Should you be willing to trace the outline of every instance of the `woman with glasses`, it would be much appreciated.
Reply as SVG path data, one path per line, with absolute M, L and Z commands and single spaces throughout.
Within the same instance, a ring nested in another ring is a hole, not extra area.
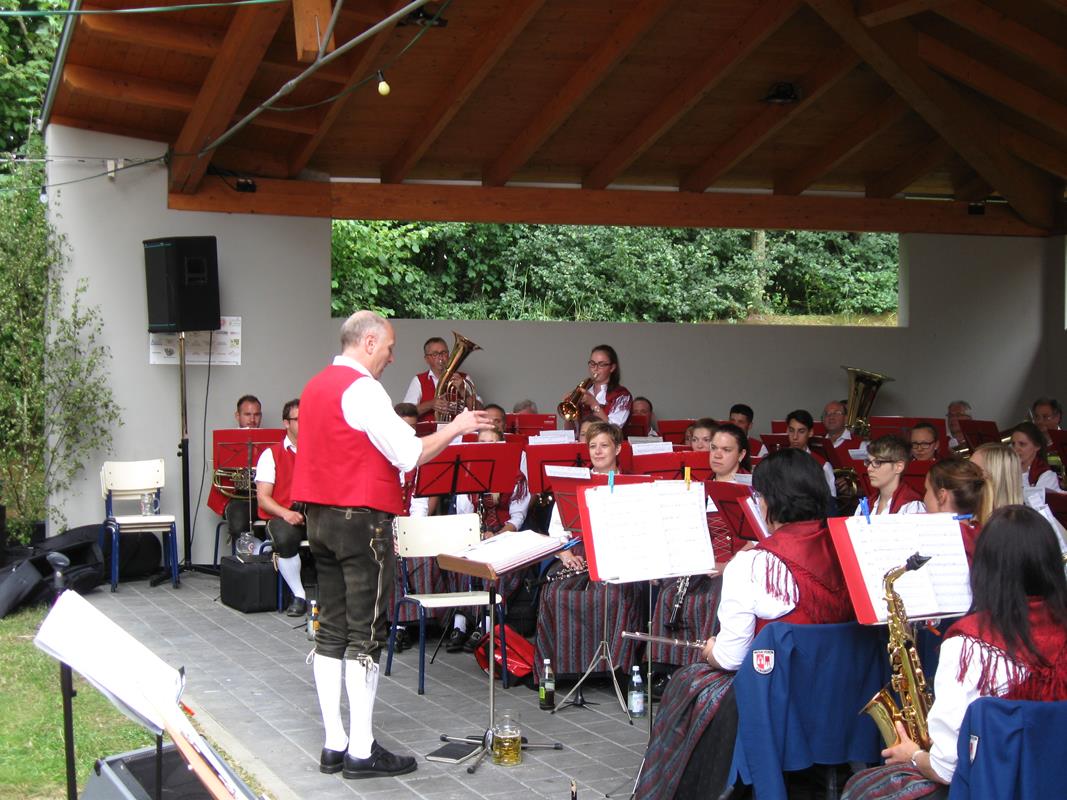
M 938 433 L 936 427 L 929 422 L 921 421 L 914 425 L 909 432 L 911 453 L 911 459 L 915 461 L 936 461 L 938 454 Z
M 1013 428 L 1011 434 L 1011 446 L 1020 461 L 1023 488 L 1040 488 L 1056 492 L 1061 491 L 1059 480 L 1055 472 L 1045 459 L 1045 450 L 1044 437 L 1040 429 L 1033 422 L 1022 422 Z
M 705 661 L 679 670 L 669 682 L 654 727 L 636 794 L 640 798 L 719 797 L 727 783 L 737 725 L 737 710 L 731 687 L 736 671 L 746 659 L 758 631 L 774 620 L 800 624 L 819 624 L 849 621 L 854 617 L 845 583 L 825 521 L 830 502 L 829 491 L 818 463 L 796 449 L 783 449 L 768 456 L 754 469 L 753 484 L 760 510 L 773 534 L 752 549 L 738 552 L 723 570 L 721 600 L 718 608 L 719 634 L 708 639 L 703 652 Z
M 594 583 L 589 580 L 582 544 L 559 553 L 559 565 L 550 568 L 548 580 L 542 587 L 538 612 L 535 664 L 542 665 L 544 657 L 550 659 L 557 675 L 579 675 L 588 667 L 603 635 L 608 639 L 616 665 L 628 670 L 635 661 L 635 642 L 621 637 L 623 630 L 642 630 L 645 623 L 647 603 L 642 584 L 618 584 Z M 606 422 L 592 422 L 585 433 L 592 473 L 605 474 L 619 471 L 617 458 L 623 441 L 621 428 Z M 554 505 L 548 531 L 550 535 L 562 538 L 569 536 L 563 524 L 558 507 Z M 608 610 L 608 632 L 602 632 L 604 603 Z M 572 574 L 559 580 L 559 569 L 568 569 Z
M 908 447 L 900 437 L 889 435 L 875 440 L 868 445 L 868 455 L 865 465 L 872 491 L 867 500 L 865 511 L 862 500 L 853 516 L 892 514 L 926 513 L 926 509 L 921 496 L 901 479 L 908 460 Z
M 1047 521 L 1030 507 L 1013 505 L 995 511 L 978 540 L 970 577 L 973 597 L 970 613 L 950 627 L 941 646 L 939 666 L 934 679 L 934 701 L 927 719 L 932 743 L 928 751 L 910 739 L 900 722 L 897 726 L 900 742 L 882 752 L 887 764 L 857 774 L 846 784 L 843 800 L 946 798 L 958 761 L 958 740 L 963 718 L 970 704 L 983 695 L 1029 701 L 1061 701 L 1067 699 L 1067 587 L 1057 539 Z M 1032 730 L 1027 736 L 1062 736 L 1062 731 Z
M 623 428 L 630 417 L 633 396 L 621 383 L 621 371 L 616 351 L 610 345 L 602 344 L 592 350 L 588 362 L 589 376 L 594 384 L 581 396 L 581 403 L 586 407 L 585 416 Z

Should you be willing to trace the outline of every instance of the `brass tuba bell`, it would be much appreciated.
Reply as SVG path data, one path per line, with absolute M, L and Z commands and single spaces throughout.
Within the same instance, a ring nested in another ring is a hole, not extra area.
M 849 382 L 847 400 L 846 428 L 859 438 L 867 438 L 869 431 L 869 419 L 874 402 L 880 389 L 883 384 L 894 380 L 892 377 L 853 367 L 841 366 L 848 374 Z
M 435 421 L 440 422 L 449 422 L 464 410 L 475 408 L 477 396 L 474 384 L 468 376 L 459 381 L 453 380 L 460 365 L 473 351 L 484 349 L 458 332 L 453 331 L 455 342 L 444 371 L 438 381 L 435 391 L 435 398 L 444 397 L 449 405 L 445 411 L 435 411 Z

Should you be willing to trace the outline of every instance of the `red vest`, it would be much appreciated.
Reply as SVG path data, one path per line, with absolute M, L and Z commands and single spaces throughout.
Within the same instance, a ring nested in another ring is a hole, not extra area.
M 769 623 L 778 621 L 799 624 L 824 624 L 854 620 L 854 613 L 839 563 L 827 527 L 821 519 L 788 524 L 779 529 L 768 539 L 761 542 L 757 547 L 774 555 L 783 563 L 797 585 L 798 593 L 793 611 L 775 620 L 756 620 L 756 634 Z M 770 572 L 766 577 L 768 592 L 784 596 L 783 576 Z
M 331 365 L 310 380 L 301 396 L 301 421 L 300 442 L 292 485 L 292 499 L 322 505 L 366 507 L 394 514 L 402 514 L 403 506 L 399 472 L 373 444 L 365 432 L 354 430 L 344 419 L 341 404 L 342 394 L 356 381 L 368 377 L 349 366 Z
M 903 506 L 911 502 L 919 501 L 923 501 L 923 497 L 919 494 L 901 479 L 890 500 L 889 514 L 897 514 Z M 869 507 L 873 515 L 879 500 L 879 492 L 875 491 L 868 498 Z
M 1030 486 L 1035 486 L 1038 479 L 1043 473 L 1052 470 L 1051 466 L 1045 461 L 1038 457 L 1034 459 L 1028 471 L 1028 479 Z
M 421 389 L 421 394 L 417 404 L 423 403 L 433 399 L 435 395 L 436 388 L 429 370 L 425 372 L 420 373 L 416 376 L 419 381 Z M 435 412 L 433 408 L 419 416 L 417 421 L 422 422 L 435 420 Z M 455 373 L 460 380 L 466 378 L 466 374 L 461 372 Z
M 292 504 L 291 494 L 292 480 L 297 455 L 286 447 L 286 440 L 270 447 L 275 462 L 275 478 L 271 497 L 280 505 L 285 508 L 290 508 Z M 268 520 L 274 517 L 264 510 L 261 504 L 258 509 L 258 514 L 261 519 Z

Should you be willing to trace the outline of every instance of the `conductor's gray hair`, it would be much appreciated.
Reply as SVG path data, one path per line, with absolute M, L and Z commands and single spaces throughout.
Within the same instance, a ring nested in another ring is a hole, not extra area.
M 384 331 L 387 324 L 386 318 L 370 310 L 361 310 L 354 313 L 344 321 L 341 327 L 341 346 L 342 350 L 359 344 L 365 336 L 371 333 L 379 333 Z

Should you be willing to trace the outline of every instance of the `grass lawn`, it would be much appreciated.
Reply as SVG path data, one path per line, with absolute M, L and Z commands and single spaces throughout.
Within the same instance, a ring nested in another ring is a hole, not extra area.
M 58 662 L 35 647 L 32 640 L 46 613 L 46 606 L 17 612 L 0 621 L 0 706 L 3 722 L 0 726 L 0 800 L 40 800 L 65 797 L 65 764 Z M 106 698 L 75 674 L 74 723 L 78 783 L 80 791 L 96 758 L 128 751 L 154 743 L 154 737 L 117 711 Z

